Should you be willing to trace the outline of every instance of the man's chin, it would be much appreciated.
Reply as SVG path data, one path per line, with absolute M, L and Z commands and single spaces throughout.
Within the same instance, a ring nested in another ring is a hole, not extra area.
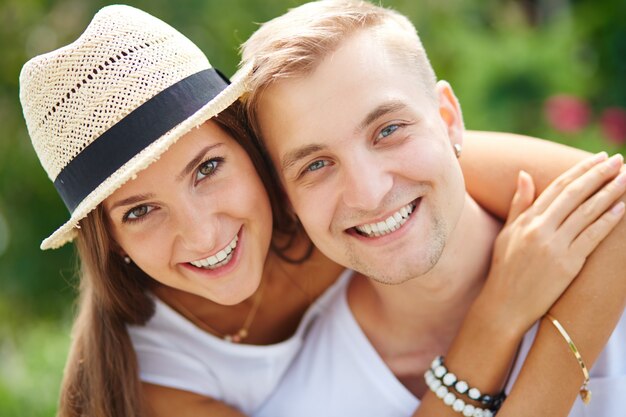
M 428 253 L 416 254 L 406 257 L 396 257 L 395 259 L 383 262 L 372 262 L 372 257 L 363 256 L 359 258 L 352 256 L 352 260 L 350 268 L 367 277 L 381 284 L 394 285 L 402 284 L 419 277 L 428 274 L 437 264 L 443 252 L 440 247 L 433 247 L 434 250 Z M 368 260 L 371 262 L 363 262 L 363 260 Z

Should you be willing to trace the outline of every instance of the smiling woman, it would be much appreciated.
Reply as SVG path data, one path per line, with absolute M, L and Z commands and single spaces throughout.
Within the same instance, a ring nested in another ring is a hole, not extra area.
M 246 69 L 233 77 L 232 83 L 219 74 L 195 45 L 168 25 L 147 14 L 125 5 L 102 8 L 77 42 L 32 60 L 24 66 L 20 79 L 22 105 L 35 150 L 71 213 L 70 220 L 41 244 L 43 249 L 56 248 L 75 238 L 81 261 L 80 309 L 74 325 L 74 339 L 66 367 L 59 412 L 61 416 L 91 415 L 130 416 L 145 415 L 140 374 L 149 397 L 148 383 L 163 383 L 163 372 L 154 374 L 154 366 L 168 365 L 163 355 L 155 358 L 153 345 L 144 349 L 146 340 L 158 340 L 164 353 L 180 336 L 167 330 L 172 321 L 189 332 L 187 343 L 192 344 L 202 339 L 196 358 L 205 360 L 220 384 L 227 379 L 228 372 L 241 372 L 241 364 L 216 369 L 220 351 L 229 351 L 233 341 L 267 346 L 284 341 L 281 348 L 254 346 L 254 366 L 261 374 L 247 386 L 233 380 L 228 392 L 244 394 L 230 403 L 250 413 L 270 391 L 301 345 L 306 321 L 299 322 L 310 305 L 337 277 L 342 269 L 314 251 L 284 207 L 267 165 L 248 133 L 237 98 L 244 92 Z M 177 388 L 226 399 L 215 390 L 206 390 L 208 381 L 201 365 L 187 373 Z M 232 360 L 245 362 L 251 353 L 235 350 Z M 281 299 L 286 290 L 292 295 L 282 303 L 262 301 Z M 176 358 L 189 357 L 189 352 L 180 351 Z M 302 277 L 299 284 L 290 278 L 294 276 Z M 266 325 L 273 320 L 278 326 Z
M 119 246 L 121 251 L 149 276 L 165 285 L 227 305 L 237 304 L 250 297 L 258 287 L 270 242 L 272 221 L 269 200 L 263 184 L 245 150 L 215 122 L 209 121 L 184 136 L 146 170 L 138 173 L 137 178 L 117 190 L 103 202 L 113 239 Z

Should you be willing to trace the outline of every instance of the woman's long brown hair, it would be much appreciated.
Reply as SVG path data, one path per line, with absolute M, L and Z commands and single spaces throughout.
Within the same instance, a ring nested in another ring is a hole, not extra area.
M 109 230 L 106 214 L 100 205 L 80 222 L 81 228 L 76 243 L 80 264 L 80 278 L 78 312 L 72 330 L 72 341 L 62 383 L 58 417 L 137 417 L 146 415 L 144 406 L 136 356 L 126 326 L 146 324 L 154 312 L 154 305 L 146 291 L 155 282 L 134 265 L 126 265 L 118 252 Z M 239 143 L 249 155 L 267 190 L 273 210 L 275 234 L 289 236 L 298 233 L 299 228 L 290 214 L 285 211 L 285 205 L 281 198 L 282 194 L 265 160 L 252 140 L 238 101 L 213 119 Z

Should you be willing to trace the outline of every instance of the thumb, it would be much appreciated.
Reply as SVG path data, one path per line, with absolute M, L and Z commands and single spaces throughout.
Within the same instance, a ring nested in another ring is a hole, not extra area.
M 518 175 L 517 188 L 512 200 L 507 219 L 507 224 L 513 222 L 517 217 L 531 206 L 535 197 L 535 186 L 532 177 L 525 171 L 521 170 Z

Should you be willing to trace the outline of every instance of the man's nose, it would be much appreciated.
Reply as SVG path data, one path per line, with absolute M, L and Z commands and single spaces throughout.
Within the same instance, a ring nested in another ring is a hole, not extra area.
M 374 155 L 355 155 L 355 157 L 343 164 L 344 171 L 343 174 L 345 181 L 343 192 L 343 200 L 345 205 L 351 208 L 366 211 L 374 211 L 380 207 L 385 197 L 393 187 L 393 179 L 391 174 L 385 170 Z

